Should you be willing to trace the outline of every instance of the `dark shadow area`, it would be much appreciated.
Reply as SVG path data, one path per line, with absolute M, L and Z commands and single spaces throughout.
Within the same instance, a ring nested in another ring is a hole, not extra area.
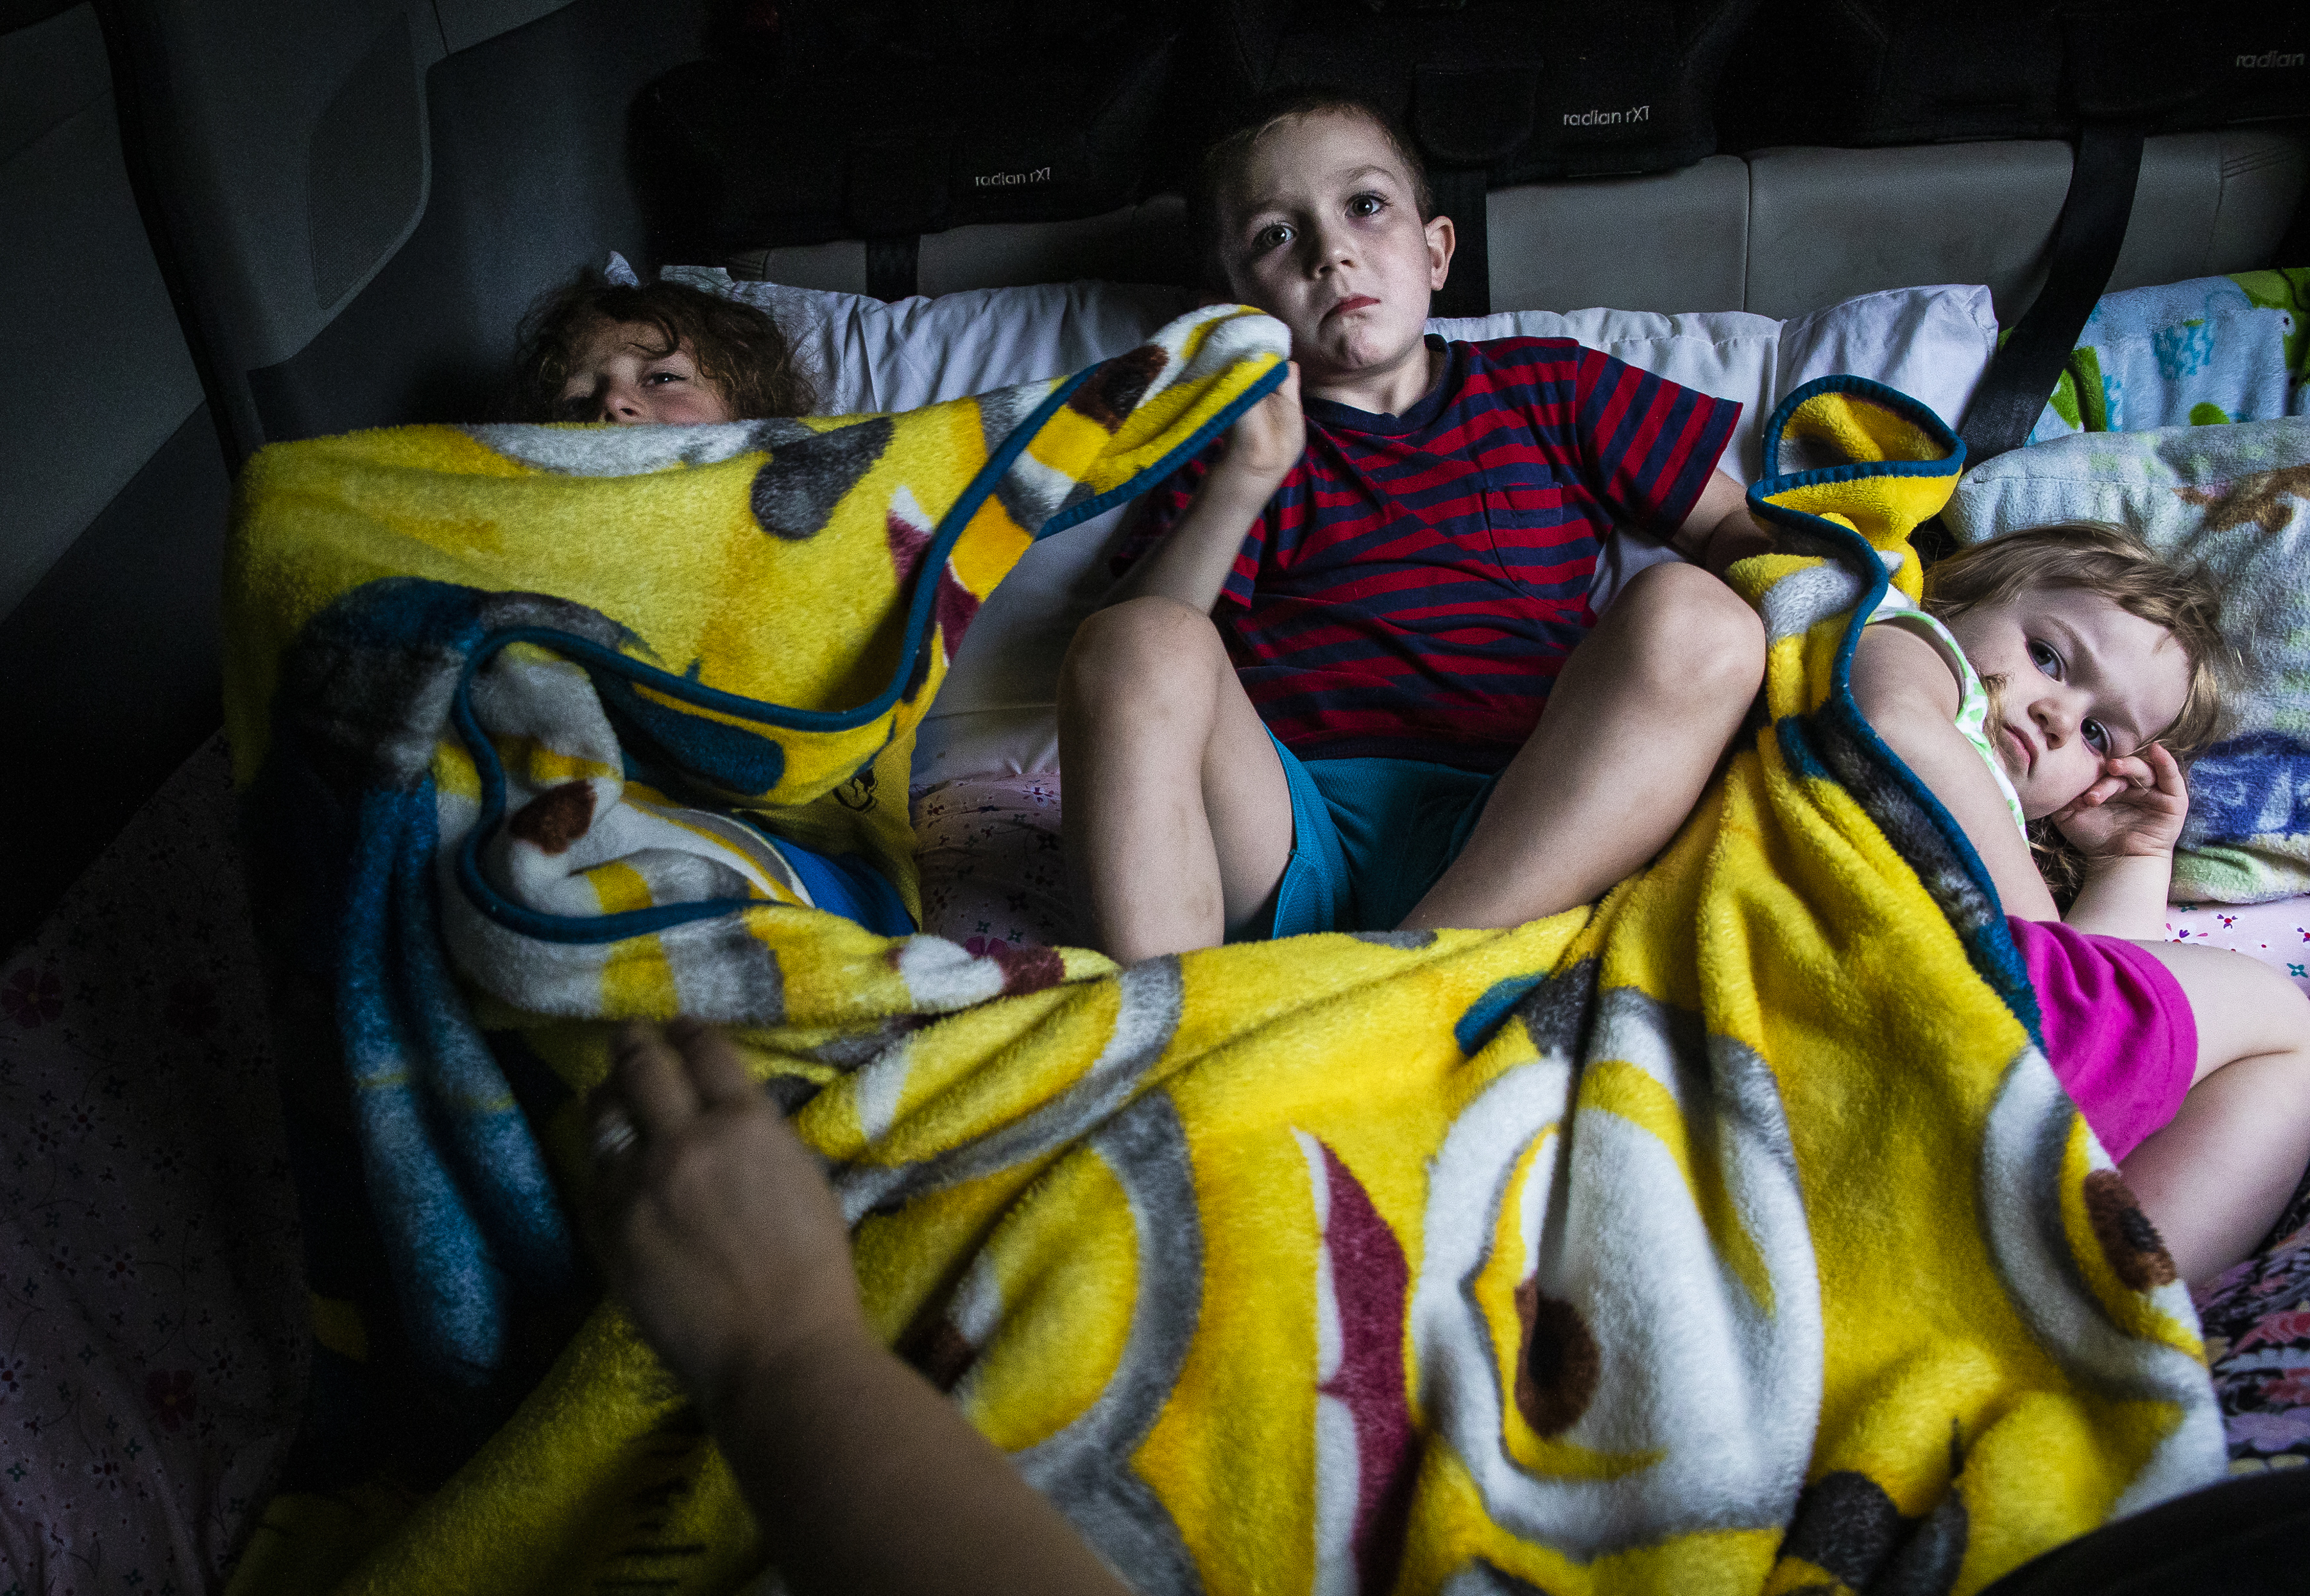
M 388 425 L 486 419 L 493 410 L 518 314 L 542 290 L 618 250 L 641 262 L 648 243 L 630 160 L 628 108 L 640 84 L 702 48 L 702 9 L 690 5 L 635 6 L 614 0 L 585 0 L 436 64 L 427 79 L 432 178 L 425 214 L 410 239 L 357 298 L 305 348 L 287 360 L 248 373 L 265 436 L 274 441 Z
M 197 407 L 0 625 L 0 745 L 11 750 L 17 769 L 0 789 L 0 833 L 12 840 L 10 867 L 0 874 L 0 951 L 30 936 L 62 893 L 174 769 L 215 730 L 221 719 L 219 603 L 229 489 L 208 408 Z
M 2306 1588 L 2304 1546 L 2310 1538 L 2310 1470 L 2298 1469 L 2237 1478 L 2115 1522 L 2035 1559 L 1987 1587 L 1982 1596 L 2292 1596 Z

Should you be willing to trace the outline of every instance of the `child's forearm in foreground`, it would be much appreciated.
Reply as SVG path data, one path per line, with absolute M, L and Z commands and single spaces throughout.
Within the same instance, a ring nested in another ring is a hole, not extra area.
M 1273 489 L 1226 471 L 1224 461 L 1205 476 L 1187 510 L 1155 547 L 1140 558 L 1107 594 L 1101 607 L 1148 596 L 1168 597 L 1201 612 L 1211 612 L 1220 595 L 1244 540 Z
M 640 1331 L 696 1401 L 759 1522 L 770 1559 L 795 1592 L 1085 1592 L 1120 1596 L 1125 1589 L 1048 1503 L 934 1389 L 875 1340 L 861 1311 L 843 1219 L 816 1161 L 750 1078 L 727 1039 L 691 1022 L 629 1028 L 616 1041 L 617 1061 L 593 1108 L 596 1152 L 593 1228 L 607 1276 Z
M 2164 747 L 2152 743 L 2135 755 L 2105 760 L 2104 774 L 2077 801 L 2054 817 L 2070 841 L 2086 856 L 2085 880 L 2065 919 L 2075 929 L 2150 942 L 2164 940 L 2166 906 L 2170 894 L 2173 854 L 2188 812 L 2187 789 L 2177 761 Z
M 865 1336 L 829 1335 L 822 1342 L 794 1349 L 739 1374 L 706 1417 L 761 1527 L 771 1562 L 796 1592 L 1078 1592 L 1123 1596 L 1125 1589 L 1045 1498 L 1029 1488 L 1006 1459 L 912 1368 Z

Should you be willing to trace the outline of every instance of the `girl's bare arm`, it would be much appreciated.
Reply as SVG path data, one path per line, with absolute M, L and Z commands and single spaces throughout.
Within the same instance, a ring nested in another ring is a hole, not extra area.
M 1980 857 L 2007 915 L 2054 922 L 2062 918 L 2001 792 L 1978 752 L 1954 725 L 1961 692 L 1949 664 L 1933 645 L 1902 626 L 1877 625 L 1865 629 L 1854 656 L 1852 678 L 1856 702 L 1872 726 L 1951 814 Z
M 1776 542 L 1771 530 L 1757 520 L 1747 507 L 1745 490 L 1737 480 L 1721 469 L 1715 472 L 1671 542 L 1680 554 L 1719 577 L 1737 559 L 1772 552 Z
M 2086 858 L 2085 879 L 2065 920 L 2079 930 L 2149 941 L 2163 941 L 2174 854 L 2188 811 L 2187 789 L 2178 762 L 2163 746 L 2152 743 L 2137 755 L 2105 760 L 2105 776 L 2075 802 L 2052 818 Z

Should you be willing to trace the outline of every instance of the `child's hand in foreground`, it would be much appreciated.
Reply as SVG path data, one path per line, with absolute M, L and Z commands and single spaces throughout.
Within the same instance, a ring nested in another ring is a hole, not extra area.
M 614 1067 L 591 1105 L 598 1160 L 595 1192 L 595 1233 L 612 1290 L 628 1306 L 643 1335 L 710 1410 L 742 1375 L 825 1339 L 865 1340 L 846 1227 L 818 1163 L 747 1073 L 727 1038 L 692 1020 L 666 1026 L 629 1025 L 613 1043 Z
M 1306 444 L 1306 428 L 1299 394 L 1299 367 L 1290 361 L 1282 384 L 1245 413 L 1228 432 L 1226 447 L 1215 465 L 1215 472 L 1235 477 L 1241 485 L 1253 490 L 1263 504 L 1302 455 Z
M 2170 856 L 2178 841 L 2189 808 L 2187 790 L 2178 762 L 2164 746 L 2152 742 L 2136 755 L 2105 759 L 2102 776 L 2080 797 L 2051 817 L 2064 837 L 2090 860 Z
M 761 1531 L 763 1548 L 795 1596 L 1128 1596 L 1122 1584 L 1060 1515 L 941 1393 L 870 1335 L 861 1311 L 845 1225 L 817 1162 L 751 1080 L 727 1040 L 693 1021 L 626 1028 L 616 1039 L 614 1069 L 592 1104 L 596 1153 L 595 1235 L 607 1272 L 643 1334 L 693 1395 Z

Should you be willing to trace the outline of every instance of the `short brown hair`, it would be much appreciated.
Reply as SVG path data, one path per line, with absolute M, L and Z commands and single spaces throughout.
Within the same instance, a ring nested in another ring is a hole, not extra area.
M 2224 732 L 2223 687 L 2236 671 L 2236 653 L 2220 632 L 2220 591 L 2213 574 L 2201 563 L 2179 564 L 2165 559 L 2132 531 L 2106 523 L 2076 521 L 2018 531 L 1972 546 L 1930 567 L 1925 573 L 1925 609 L 1945 621 L 1979 605 L 2002 603 L 2030 587 L 2076 588 L 2097 594 L 2174 636 L 2191 664 L 2191 679 L 2184 706 L 2172 724 L 2154 738 L 2184 763 L 2206 750 Z
M 543 294 L 523 316 L 517 333 L 517 352 L 505 406 L 508 419 L 533 422 L 569 420 L 560 399 L 573 364 L 594 331 L 604 323 L 653 327 L 661 343 L 647 352 L 655 360 L 687 345 L 702 377 L 721 394 L 737 420 L 803 415 L 815 404 L 814 386 L 785 336 L 769 315 L 751 305 L 678 282 L 613 283 L 589 269 L 569 283 Z
M 1416 144 L 1397 120 L 1364 98 L 1330 85 L 1306 85 L 1282 89 L 1263 99 L 1241 123 L 1207 145 L 1199 164 L 1192 210 L 1202 266 L 1212 287 L 1230 291 L 1220 250 L 1222 200 L 1231 187 L 1239 183 L 1259 141 L 1281 121 L 1323 114 L 1342 114 L 1363 118 L 1381 134 L 1411 179 L 1414 200 L 1422 223 L 1433 219 L 1435 207 L 1428 175 Z

